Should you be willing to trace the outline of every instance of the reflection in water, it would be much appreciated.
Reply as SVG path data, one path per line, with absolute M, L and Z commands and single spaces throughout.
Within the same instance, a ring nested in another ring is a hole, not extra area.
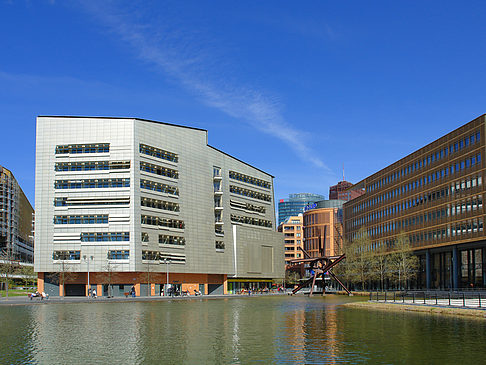
M 47 304 L 31 306 L 0 307 L 1 326 L 0 331 L 0 363 L 17 363 L 62 364 L 77 363 L 102 364 L 111 363 L 180 364 L 235 364 L 258 363 L 299 364 L 308 363 L 323 364 L 360 363 L 394 364 L 425 363 L 474 363 L 476 359 L 485 357 L 486 326 L 484 321 L 459 319 L 408 313 L 392 313 L 356 310 L 338 306 L 342 302 L 356 299 L 329 296 L 325 298 L 279 297 L 217 299 L 202 299 L 186 301 L 70 304 Z

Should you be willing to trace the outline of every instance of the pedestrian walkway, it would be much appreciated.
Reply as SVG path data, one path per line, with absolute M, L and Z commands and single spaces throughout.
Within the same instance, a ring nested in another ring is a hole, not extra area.
M 486 309 L 486 292 L 462 292 L 452 291 L 448 292 L 442 291 L 412 291 L 410 292 L 374 292 L 369 295 L 370 302 L 383 303 L 392 303 L 410 305 L 423 305 L 445 307 L 457 307 L 475 309 Z

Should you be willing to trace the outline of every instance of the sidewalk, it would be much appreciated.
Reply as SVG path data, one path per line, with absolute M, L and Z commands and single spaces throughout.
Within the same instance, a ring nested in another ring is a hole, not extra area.
M 111 297 L 113 298 L 101 297 L 94 298 L 88 297 L 76 297 L 72 296 L 66 297 L 51 297 L 48 299 L 33 298 L 32 300 L 26 296 L 16 296 L 7 298 L 3 297 L 0 298 L 0 306 L 5 305 L 33 305 L 79 303 L 90 303 L 135 302 L 171 301 L 190 300 L 222 299 L 235 298 L 260 298 L 264 297 L 286 295 L 285 293 L 267 293 L 269 294 L 241 295 L 236 294 L 218 295 L 186 296 L 167 297 L 161 296 L 150 296 L 124 297 Z

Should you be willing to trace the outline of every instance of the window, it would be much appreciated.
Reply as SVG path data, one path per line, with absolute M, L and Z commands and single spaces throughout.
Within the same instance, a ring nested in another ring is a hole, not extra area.
M 243 188 L 238 187 L 233 185 L 230 185 L 230 192 L 232 193 L 241 195 L 260 200 L 264 201 L 271 202 L 271 196 L 268 194 L 263 193 Z
M 64 250 L 62 251 L 54 251 L 53 254 L 52 259 L 55 260 L 69 260 L 73 261 L 74 260 L 80 260 L 80 251 L 70 251 Z
M 142 215 L 141 218 L 141 223 L 144 224 L 157 226 L 171 228 L 184 229 L 185 227 L 184 222 L 180 220 L 151 216 L 146 215 Z
M 158 175 L 167 177 L 169 178 L 178 179 L 178 171 L 176 170 L 157 165 L 152 164 L 144 162 L 140 162 L 140 170 L 143 171 Z
M 170 152 L 154 147 L 143 144 L 140 144 L 140 153 L 148 155 L 154 157 L 177 163 L 178 161 L 178 155 L 174 153 Z
M 177 196 L 179 195 L 179 191 L 178 187 L 168 185 L 160 183 L 147 180 L 141 179 L 140 184 L 140 188 L 150 190 Z
M 93 242 L 116 241 L 129 241 L 129 232 L 92 232 L 88 233 L 81 233 L 81 242 Z
M 243 216 L 240 216 L 232 214 L 231 215 L 230 217 L 231 221 L 246 224 L 264 227 L 271 228 L 272 226 L 272 222 L 268 220 L 261 219 Z
M 146 232 L 142 232 L 141 235 L 141 242 L 145 243 L 148 242 L 149 242 L 149 234 Z
M 222 176 L 221 172 L 221 168 L 219 167 L 213 166 L 213 177 L 220 177 Z
M 143 252 L 142 250 L 142 260 L 158 261 L 160 258 L 160 253 L 157 251 L 148 251 L 144 250 Z
M 110 250 L 109 252 L 108 250 L 107 258 L 110 260 L 128 260 L 129 258 L 129 250 Z
M 170 245 L 179 245 L 181 246 L 185 245 L 185 237 L 166 235 L 159 235 L 159 244 Z
M 124 179 L 93 179 L 71 180 L 56 180 L 54 184 L 54 189 L 82 189 L 103 188 L 107 188 L 130 187 L 130 181 L 129 177 Z
M 70 154 L 93 153 L 105 153 L 109 152 L 109 148 L 110 144 L 108 143 L 101 144 L 82 144 L 64 145 L 60 145 L 56 146 L 55 154 Z
M 249 203 L 245 203 L 232 200 L 230 200 L 230 206 L 233 208 L 238 209 L 242 209 L 251 212 L 256 212 L 265 214 L 266 210 L 265 207 Z
M 108 215 L 75 215 L 71 216 L 54 216 L 54 224 L 104 224 L 108 223 Z
M 250 184 L 268 189 L 272 188 L 270 182 L 256 178 L 236 172 L 230 170 L 229 175 L 230 179 L 238 180 L 239 181 Z
M 216 241 L 215 244 L 215 248 L 218 250 L 224 250 L 225 248 L 225 243 L 222 241 Z
M 102 205 L 129 205 L 130 201 L 130 197 L 118 197 L 96 198 L 74 198 L 60 197 L 54 199 L 54 206 L 79 206 Z
M 154 199 L 149 198 L 141 197 L 141 206 L 163 210 L 178 212 L 180 211 L 180 207 L 178 203 L 171 202 Z
M 92 162 L 59 162 L 55 164 L 55 171 L 61 172 L 66 171 L 81 171 L 104 170 L 109 170 L 130 169 L 130 161 L 94 161 Z

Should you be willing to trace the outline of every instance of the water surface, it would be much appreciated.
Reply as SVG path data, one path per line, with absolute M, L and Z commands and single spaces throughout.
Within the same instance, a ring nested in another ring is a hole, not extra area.
M 0 364 L 124 364 L 248 364 L 480 364 L 486 357 L 486 320 L 434 316 L 417 313 L 394 313 L 345 308 L 339 305 L 352 299 L 334 296 L 310 298 L 275 296 L 258 298 L 204 299 L 160 302 L 94 303 L 60 304 L 46 303 L 41 305 L 0 307 Z

